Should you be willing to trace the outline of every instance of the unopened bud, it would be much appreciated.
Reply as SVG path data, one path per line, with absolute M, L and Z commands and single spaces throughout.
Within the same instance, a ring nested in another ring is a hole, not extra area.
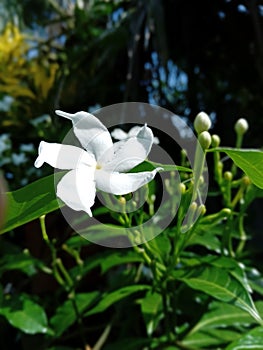
M 228 216 L 227 217 L 231 215 L 232 212 L 230 208 L 224 208 L 218 213 L 224 216 Z
M 243 118 L 239 118 L 235 124 L 234 128 L 236 132 L 238 135 L 242 135 L 246 133 L 249 127 L 247 120 Z
M 223 169 L 223 162 L 221 161 L 220 160 L 217 164 L 218 171 L 221 172 Z
M 186 149 L 182 149 L 181 152 L 181 156 L 186 157 L 187 157 L 187 153 Z
M 201 175 L 199 178 L 199 185 L 202 185 L 204 182 L 205 181 L 203 176 Z
M 194 125 L 195 131 L 199 134 L 203 132 L 203 131 L 207 131 L 210 129 L 211 125 L 211 121 L 208 115 L 204 112 L 199 112 L 201 113 L 198 113 L 194 121 Z
M 126 205 L 126 201 L 125 197 L 122 196 L 118 198 L 119 202 L 124 205 L 125 203 Z
M 219 136 L 215 134 L 213 135 L 212 136 L 212 144 L 211 142 L 212 146 L 213 147 L 217 147 L 219 146 L 221 141 Z
M 195 212 L 198 206 L 196 202 L 192 202 L 189 208 L 191 212 L 192 211 Z
M 156 199 L 156 195 L 154 194 L 153 193 L 150 197 L 152 203 L 154 203 Z
M 200 133 L 198 137 L 198 140 L 203 149 L 208 149 L 210 147 L 211 143 L 212 139 L 211 141 L 211 136 L 209 132 L 208 131 L 204 131 Z
M 180 183 L 179 186 L 179 190 L 181 194 L 184 194 L 186 190 L 186 187 L 184 183 Z
M 233 178 L 233 174 L 229 171 L 225 171 L 227 172 L 224 172 L 224 178 L 225 180 L 230 182 L 230 180 L 231 182 Z
M 199 215 L 203 216 L 206 212 L 206 206 L 203 204 L 201 204 L 198 209 L 198 217 Z
M 251 183 L 251 181 L 249 177 L 247 176 L 243 176 L 242 179 L 242 183 L 246 186 L 250 185 Z

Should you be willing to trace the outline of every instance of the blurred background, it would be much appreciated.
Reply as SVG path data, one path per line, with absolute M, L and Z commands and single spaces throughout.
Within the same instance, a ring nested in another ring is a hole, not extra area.
M 48 165 L 36 170 L 33 166 L 40 140 L 60 143 L 72 125 L 54 114 L 56 108 L 72 113 L 82 110 L 91 112 L 102 107 L 121 102 L 145 102 L 163 107 L 178 115 L 191 126 L 196 114 L 203 109 L 213 120 L 213 132 L 220 135 L 223 146 L 235 146 L 234 122 L 239 118 L 247 118 L 250 127 L 244 141 L 244 147 L 262 148 L 263 109 L 263 1 L 256 0 L 90 0 L 0 0 L 0 173 L 5 183 L 0 185 L 11 190 L 15 190 L 54 171 Z M 55 307 L 63 301 L 64 295 L 50 275 L 37 272 L 43 261 L 50 261 L 50 253 L 43 239 L 38 221 L 33 221 L 0 237 L 0 302 L 3 294 L 17 297 L 26 292 L 47 310 L 48 316 L 53 315 Z M 28 337 L 18 332 L 0 318 L 0 349 L 40 349 L 41 337 Z M 254 232 L 250 252 L 258 266 L 262 270 L 262 199 L 252 205 L 246 225 L 250 225 L 249 233 Z M 68 267 L 74 265 L 63 250 L 63 240 L 72 234 L 62 217 L 59 211 L 47 215 L 48 236 L 57 238 L 57 249 Z M 107 288 L 126 282 L 127 275 L 112 274 L 109 280 L 96 270 L 81 284 L 84 292 Z M 131 329 L 140 330 L 140 323 L 135 327 L 137 314 L 130 305 L 124 318 Z M 100 246 L 90 245 L 83 255 L 89 265 L 97 252 L 106 253 Z M 169 141 L 155 130 L 155 135 L 160 137 L 160 146 L 169 148 Z M 78 333 L 71 344 L 79 344 Z M 100 325 L 94 334 L 94 342 L 100 331 Z M 0 202 L 0 222 L 4 205 Z M 101 317 L 97 318 L 94 323 L 101 325 Z M 130 333 L 124 328 L 123 334 L 124 338 Z M 63 342 L 69 345 L 66 337 Z
M 91 111 L 115 103 L 130 101 L 146 102 L 164 107 L 184 118 L 190 125 L 199 110 L 207 111 L 214 123 L 214 132 L 220 134 L 223 145 L 234 146 L 235 140 L 233 126 L 236 119 L 243 116 L 249 120 L 250 129 L 245 141 L 245 146 L 262 147 L 263 107 L 263 3 L 259 0 L 137 0 L 115 0 L 110 1 L 90 0 L 1 0 L 0 7 L 0 166 L 10 189 L 16 189 L 53 170 L 46 167 L 37 170 L 32 166 L 40 139 L 56 142 L 62 141 L 68 123 L 64 126 L 54 112 L 57 108 L 70 112 L 82 110 Z

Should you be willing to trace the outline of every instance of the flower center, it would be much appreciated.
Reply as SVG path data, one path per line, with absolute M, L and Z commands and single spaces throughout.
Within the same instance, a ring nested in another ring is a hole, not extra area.
M 96 170 L 99 170 L 103 167 L 97 163 L 96 166 Z

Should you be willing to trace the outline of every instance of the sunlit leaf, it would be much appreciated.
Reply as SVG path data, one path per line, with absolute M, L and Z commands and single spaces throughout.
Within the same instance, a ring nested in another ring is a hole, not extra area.
M 254 184 L 263 190 L 263 152 L 259 150 L 251 149 L 245 149 L 223 148 L 217 148 L 210 151 L 216 151 L 225 152 L 233 161 L 237 166 L 243 170 L 245 174 L 249 177 Z
M 263 323 L 257 311 L 249 293 L 244 285 L 243 285 L 226 269 L 218 267 L 206 265 L 200 265 L 193 268 L 184 276 L 179 278 L 184 282 L 190 287 L 194 289 L 199 290 L 205 293 L 218 300 L 235 305 L 244 310 L 248 312 L 255 320 L 261 324 Z
M 230 344 L 226 349 L 227 350 L 254 350 L 252 349 L 262 350 L 263 348 L 263 328 L 261 327 L 257 327 L 247 333 L 242 335 L 239 339 Z
M 166 172 L 173 171 L 192 172 L 192 169 L 185 167 L 177 165 L 172 165 L 159 163 L 148 161 L 144 161 L 132 169 L 130 172 L 137 172 L 146 171 L 150 171 L 159 167 L 163 169 L 162 171 L 168 171 Z
M 196 348 L 200 349 L 204 347 L 210 349 L 212 345 L 214 350 L 214 346 L 222 344 L 227 344 L 240 336 L 240 333 L 237 331 L 229 329 L 208 329 L 210 330 L 201 331 L 197 333 L 192 334 L 186 337 L 182 342 L 183 345 L 188 348 Z
M 201 331 L 205 332 L 209 329 L 223 327 L 221 328 L 232 327 L 237 326 L 238 327 L 242 325 L 245 326 L 249 326 L 256 323 L 255 319 L 252 317 L 245 311 L 233 305 L 220 302 L 213 302 L 211 305 L 209 310 L 191 330 L 188 335 Z M 255 302 L 258 309 L 263 311 L 263 302 Z
M 56 196 L 54 184 L 54 176 L 55 175 L 50 175 L 34 182 L 22 188 L 12 192 L 7 192 L 7 197 L 8 207 L 5 220 L 5 226 L 1 229 L 0 233 L 3 233 L 9 231 L 26 223 L 38 218 L 42 215 L 53 211 L 57 209 L 61 206 L 58 201 Z M 56 173 L 55 176 L 57 179 L 63 176 L 64 173 Z
M 19 298 L 15 297 L 11 297 L 10 299 L 6 298 L 0 308 L 0 315 L 4 316 L 9 323 L 14 327 L 19 329 L 24 332 L 30 334 L 34 334 L 41 333 L 43 334 L 52 333 L 48 326 L 47 319 L 44 309 L 26 296 L 22 294 Z

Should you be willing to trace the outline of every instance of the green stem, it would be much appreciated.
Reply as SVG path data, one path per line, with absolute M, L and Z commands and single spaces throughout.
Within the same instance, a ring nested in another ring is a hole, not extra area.
M 64 265 L 61 259 L 59 258 L 57 258 L 55 262 L 56 265 L 59 269 L 62 275 L 63 276 L 66 283 L 67 289 L 70 290 L 74 285 L 74 283 L 69 274 L 64 266 Z
M 198 194 L 198 190 L 200 182 L 201 177 L 203 173 L 204 166 L 206 155 L 206 153 L 198 142 L 197 143 L 195 156 L 193 173 L 194 177 L 194 183 L 193 188 L 192 201 L 196 200 Z
M 103 346 L 107 339 L 110 333 L 112 326 L 112 325 L 110 322 L 106 327 L 98 340 L 94 346 L 92 350 L 100 350 Z
M 167 335 L 169 342 L 172 342 L 173 339 L 171 331 L 170 317 L 169 310 L 169 303 L 167 291 L 167 288 L 163 288 L 161 293 L 162 297 L 163 308 L 164 314 L 164 320 L 165 334 Z M 167 283 L 166 284 L 167 286 Z
M 220 153 L 217 151 L 216 150 L 213 154 L 214 162 L 214 173 L 215 179 L 219 186 L 221 186 L 220 185 L 222 181 L 223 164 L 220 159 Z
M 80 329 L 80 333 L 82 340 L 82 344 L 83 342 L 84 349 L 86 349 L 87 342 L 86 341 L 85 335 L 85 331 L 83 323 L 83 319 L 82 316 L 79 311 L 75 296 L 75 291 L 72 291 L 70 295 L 70 299 L 72 303 L 73 308 L 76 315 L 77 322 L 79 325 Z
M 46 215 L 42 215 L 41 217 L 40 215 L 39 221 L 40 219 L 40 223 L 42 235 L 43 239 L 48 243 L 49 246 L 50 242 L 49 237 L 48 237 L 46 229 L 45 220 Z
M 239 201 L 243 198 L 244 192 L 244 187 L 245 186 L 241 185 L 238 191 L 233 199 L 231 203 L 231 207 L 234 208 L 235 208 L 235 207 Z
M 231 214 L 228 218 L 224 226 L 223 238 L 222 243 L 222 255 L 225 255 L 225 249 L 226 249 L 230 257 L 235 257 L 235 254 L 233 249 L 232 240 L 233 222 L 233 215 L 231 212 Z
M 247 238 L 246 233 L 244 229 L 244 215 L 240 215 L 238 219 L 238 224 L 240 236 L 240 240 L 236 250 L 236 254 L 238 255 L 242 254 Z

